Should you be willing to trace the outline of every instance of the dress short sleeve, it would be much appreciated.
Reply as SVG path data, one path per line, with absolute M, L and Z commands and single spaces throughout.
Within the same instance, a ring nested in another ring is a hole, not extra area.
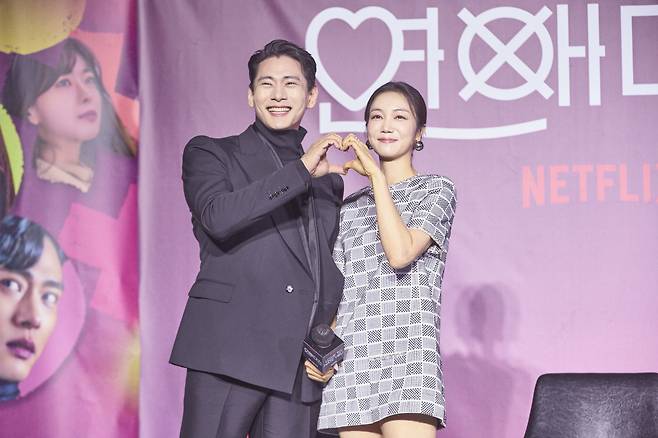
M 335 263 L 342 274 L 345 275 L 345 267 L 344 248 L 342 236 L 342 226 L 344 219 L 344 213 L 341 208 L 339 223 L 339 229 L 338 233 L 333 249 L 332 255 Z
M 432 238 L 443 252 L 447 252 L 448 250 L 451 228 L 456 208 L 457 201 L 454 185 L 450 180 L 444 177 L 432 178 L 425 189 L 426 195 L 422 197 L 417 207 L 416 207 L 408 224 L 408 228 L 414 228 L 423 230 Z

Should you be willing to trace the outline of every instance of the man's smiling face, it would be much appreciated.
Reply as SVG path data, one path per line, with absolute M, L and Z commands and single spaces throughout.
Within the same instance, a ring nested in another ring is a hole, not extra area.
M 255 109 L 256 117 L 269 128 L 275 130 L 298 129 L 306 109 L 315 106 L 318 92 L 316 87 L 308 91 L 308 85 L 299 62 L 288 56 L 271 57 L 264 60 L 259 64 L 255 79 L 248 93 L 248 105 Z

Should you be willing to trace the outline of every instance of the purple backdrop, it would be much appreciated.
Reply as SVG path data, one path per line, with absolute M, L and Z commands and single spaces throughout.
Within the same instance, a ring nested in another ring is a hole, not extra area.
M 306 115 L 307 145 L 322 131 L 358 131 L 368 88 L 391 78 L 408 81 L 420 88 L 430 106 L 426 148 L 415 157 L 418 170 L 449 175 L 457 184 L 459 202 L 443 290 L 441 349 L 446 373 L 448 425 L 439 437 L 519 437 L 524 431 L 536 376 L 546 372 L 620 372 L 655 371 L 658 364 L 655 316 L 658 312 L 658 225 L 658 149 L 656 145 L 656 115 L 658 111 L 658 4 L 648 1 L 565 2 L 509 1 L 377 1 L 274 1 L 220 2 L 209 0 L 140 2 L 140 89 L 142 105 L 140 154 L 141 312 L 142 358 L 140 424 L 142 437 L 176 437 L 180 423 L 184 371 L 166 363 L 187 294 L 199 264 L 180 178 L 180 157 L 185 142 L 195 134 L 223 136 L 240 132 L 254 117 L 246 102 L 248 81 L 246 63 L 250 54 L 271 39 L 283 37 L 307 46 L 321 63 L 319 106 Z M 365 180 L 351 176 L 346 179 L 346 194 L 365 184 Z

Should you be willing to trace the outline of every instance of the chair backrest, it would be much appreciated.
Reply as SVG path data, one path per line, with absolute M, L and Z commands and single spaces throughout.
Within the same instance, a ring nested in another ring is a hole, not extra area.
M 536 384 L 525 438 L 658 438 L 658 373 L 602 374 L 570 374 L 546 374 L 539 377 Z

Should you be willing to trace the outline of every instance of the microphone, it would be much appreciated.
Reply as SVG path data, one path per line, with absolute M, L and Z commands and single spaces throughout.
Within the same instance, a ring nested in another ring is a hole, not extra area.
M 344 358 L 344 343 L 333 331 L 327 324 L 317 324 L 311 331 L 309 335 L 304 341 L 303 351 L 304 357 L 323 373 L 324 373 Z

